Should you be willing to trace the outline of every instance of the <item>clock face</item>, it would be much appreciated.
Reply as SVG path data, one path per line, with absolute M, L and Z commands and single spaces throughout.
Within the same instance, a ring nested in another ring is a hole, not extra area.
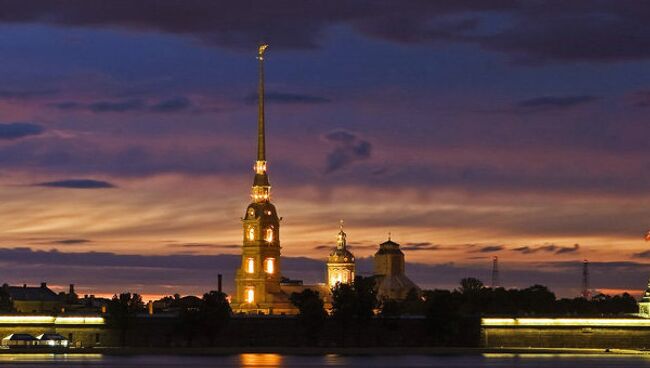
M 249 217 L 253 217 L 255 213 L 255 212 L 253 208 L 249 208 L 248 213 Z

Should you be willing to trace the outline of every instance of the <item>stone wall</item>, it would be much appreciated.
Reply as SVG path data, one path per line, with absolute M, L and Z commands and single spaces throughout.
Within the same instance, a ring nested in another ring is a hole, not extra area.
M 650 328 L 644 327 L 559 327 L 534 326 L 536 327 L 483 327 L 481 333 L 481 342 L 483 347 L 524 347 L 547 348 L 618 348 L 645 349 L 650 348 Z

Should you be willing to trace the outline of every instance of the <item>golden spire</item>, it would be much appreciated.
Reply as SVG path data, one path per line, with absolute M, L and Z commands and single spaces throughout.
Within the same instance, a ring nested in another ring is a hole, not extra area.
M 263 44 L 258 47 L 257 58 L 259 62 L 258 112 L 258 142 L 257 159 L 254 166 L 255 176 L 251 195 L 254 202 L 258 203 L 270 201 L 270 186 L 266 170 L 267 170 L 265 155 L 265 129 L 264 106 L 264 67 L 263 63 L 264 57 L 264 53 L 268 45 Z
M 259 61 L 259 74 L 258 97 L 258 146 L 257 161 L 265 161 L 265 127 L 264 104 L 264 54 L 269 45 L 263 44 L 258 47 L 258 54 L 257 58 Z

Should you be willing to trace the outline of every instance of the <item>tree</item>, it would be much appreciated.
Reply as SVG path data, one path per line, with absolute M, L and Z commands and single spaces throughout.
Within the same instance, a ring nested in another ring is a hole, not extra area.
M 334 319 L 341 323 L 343 331 L 340 338 L 344 339 L 346 329 L 354 322 L 357 324 L 357 340 L 362 343 L 361 332 L 363 326 L 374 314 L 374 310 L 378 304 L 376 295 L 374 279 L 370 277 L 366 278 L 357 276 L 352 284 L 346 284 L 338 283 L 332 290 L 332 307 Z
M 203 295 L 202 302 L 200 309 L 202 323 L 205 335 L 208 337 L 211 346 L 214 345 L 215 338 L 225 325 L 229 322 L 232 312 L 229 302 L 225 293 L 217 291 L 211 291 Z
M 127 292 L 119 295 L 114 295 L 112 299 L 108 304 L 108 316 L 107 321 L 110 326 L 119 330 L 120 332 L 120 342 L 123 347 L 125 345 L 127 332 L 133 323 L 137 313 L 144 311 L 144 304 L 140 295 L 139 294 Z
M 290 297 L 290 301 L 299 309 L 298 319 L 298 323 L 301 327 L 304 336 L 309 344 L 316 344 L 318 340 L 318 337 L 324 325 L 327 314 L 324 308 L 324 304 L 318 292 L 310 289 L 306 289 L 299 293 L 293 292 Z
M 484 284 L 479 279 L 473 278 L 463 278 L 460 282 L 460 286 L 459 291 L 464 295 L 476 295 L 484 288 Z
M 4 288 L 0 288 L 0 312 L 12 312 L 13 310 L 13 304 L 11 298 L 9 294 Z

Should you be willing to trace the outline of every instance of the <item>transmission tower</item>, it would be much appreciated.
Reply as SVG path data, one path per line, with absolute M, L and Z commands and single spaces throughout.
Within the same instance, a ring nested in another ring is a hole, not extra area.
M 499 287 L 499 276 L 498 261 L 498 257 L 494 255 L 492 265 L 492 269 L 491 286 L 493 289 Z
M 581 295 L 586 299 L 590 299 L 591 294 L 589 282 L 589 263 L 587 259 L 586 258 L 583 262 L 582 279 L 582 288 Z

